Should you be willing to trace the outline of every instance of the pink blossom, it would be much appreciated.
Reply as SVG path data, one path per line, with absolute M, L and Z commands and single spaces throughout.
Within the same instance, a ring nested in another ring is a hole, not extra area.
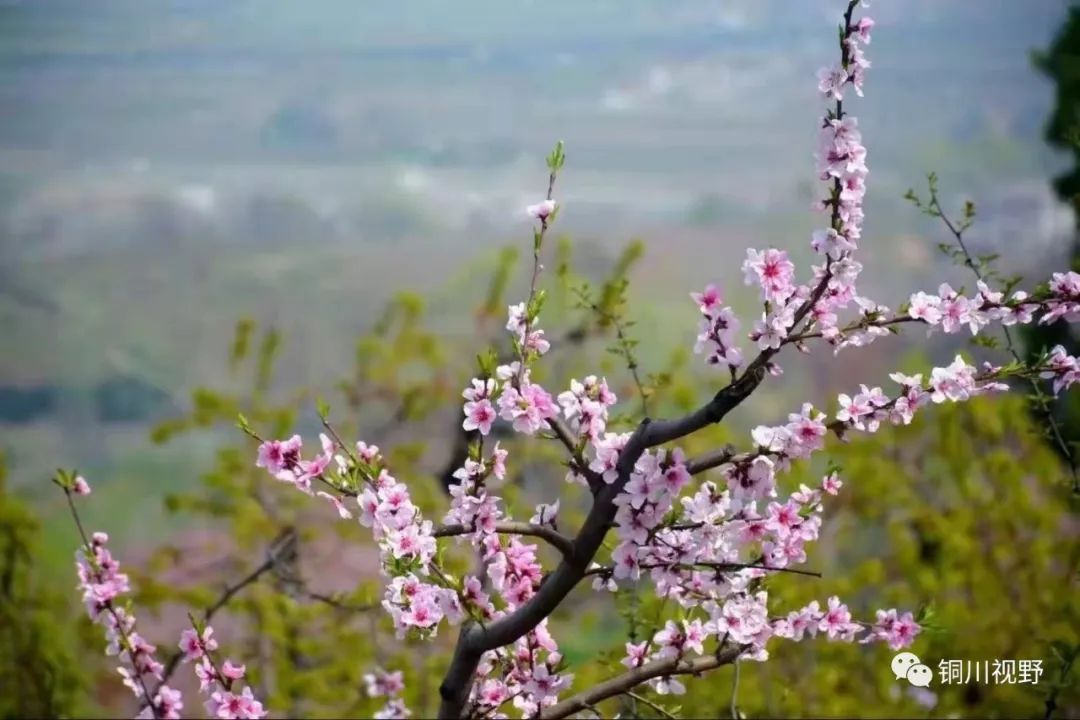
M 156 713 L 148 706 L 144 707 L 136 717 L 149 719 L 155 716 L 161 720 L 176 720 L 181 717 L 180 712 L 183 708 L 181 692 L 162 684 L 157 690 L 153 703 Z
M 509 451 L 499 448 L 499 443 L 496 443 L 495 447 L 492 453 L 491 460 L 492 474 L 499 480 L 505 479 L 506 468 L 504 464 Z
M 291 469 L 299 463 L 302 440 L 299 435 L 294 435 L 289 439 L 284 441 L 274 440 L 259 444 L 256 466 L 264 468 L 271 474 L 276 476 L 283 471 Z
M 649 642 L 643 642 L 636 644 L 628 642 L 625 644 L 626 656 L 620 663 L 629 668 L 634 668 L 639 667 L 645 663 L 648 651 Z
M 227 691 L 219 691 L 212 694 L 211 699 L 207 704 L 207 709 L 213 716 L 222 720 L 237 720 L 256 719 L 265 717 L 267 713 L 260 702 L 254 698 L 250 687 L 245 687 L 240 695 Z
M 838 101 L 843 99 L 842 87 L 848 81 L 848 72 L 839 66 L 820 69 L 817 74 L 818 80 L 818 90 L 827 98 Z
M 851 616 L 846 605 L 840 602 L 838 596 L 831 596 L 828 601 L 828 607 L 818 625 L 818 630 L 825 633 L 831 639 L 836 639 L 841 637 L 850 630 L 851 622 Z
M 853 250 L 855 250 L 857 246 L 844 236 L 832 228 L 813 232 L 811 244 L 815 252 L 828 255 L 834 258 L 839 257 L 841 253 Z M 857 178 L 858 183 L 863 182 L 856 176 L 852 176 Z
M 930 382 L 932 390 L 931 398 L 934 403 L 940 403 L 946 400 L 955 401 L 967 400 L 975 390 L 974 368 L 966 363 L 958 354 L 953 363 L 946 367 L 933 369 Z
M 519 390 L 511 386 L 505 388 L 499 400 L 500 415 L 504 420 L 512 421 L 515 430 L 525 434 L 534 434 L 544 427 L 546 421 L 556 416 L 558 411 L 550 396 L 541 386 L 526 382 Z
M 839 409 L 836 415 L 837 420 L 842 422 L 857 423 L 863 417 L 872 413 L 873 409 L 868 395 L 864 393 L 857 394 L 853 397 L 843 393 L 838 396 Z
M 356 443 L 357 453 L 361 460 L 369 464 L 375 464 L 380 459 L 379 451 L 379 447 L 374 445 L 369 445 L 364 442 L 360 441 Z
M 1043 379 L 1053 378 L 1053 391 L 1056 396 L 1064 389 L 1069 387 L 1080 379 L 1080 359 L 1073 356 L 1068 355 L 1062 346 L 1058 345 L 1053 348 L 1046 361 L 1047 370 L 1039 374 Z
M 479 430 L 484 437 L 491 432 L 492 425 L 497 416 L 494 408 L 489 400 L 485 398 L 479 401 L 470 401 L 465 403 L 463 409 L 466 417 L 463 423 L 463 428 L 468 431 Z
M 722 296 L 717 286 L 713 284 L 708 284 L 703 292 L 692 292 L 690 295 L 694 302 L 698 304 L 700 312 L 704 315 L 711 316 L 720 309 L 722 302 Z
M 923 292 L 919 292 L 912 295 L 910 299 L 910 308 L 909 313 L 912 317 L 923 321 L 932 326 L 939 324 L 942 318 L 941 307 L 941 300 L 938 296 L 929 295 Z
M 836 496 L 843 484 L 837 473 L 833 472 L 825 476 L 822 481 L 822 488 L 826 493 Z
M 91 488 L 89 484 L 83 476 L 77 475 L 74 481 L 71 490 L 75 495 L 85 496 L 91 494 Z
M 877 610 L 876 615 L 876 621 L 869 634 L 862 642 L 869 642 L 875 640 L 885 641 L 892 650 L 900 650 L 910 646 L 921 629 L 909 611 L 900 616 L 894 608 L 889 610 Z
M 538 504 L 536 507 L 536 512 L 530 520 L 530 523 L 541 526 L 546 525 L 554 527 L 558 514 L 560 501 L 556 500 L 553 504 Z
M 226 659 L 222 664 L 221 673 L 224 677 L 230 680 L 238 680 L 244 677 L 247 668 L 243 665 L 234 665 L 230 660 Z
M 526 209 L 527 214 L 532 217 L 543 220 L 549 217 L 556 210 L 556 203 L 549 199 L 533 205 L 529 205 Z
M 374 672 L 364 674 L 363 679 L 366 687 L 366 691 L 369 697 L 396 696 L 404 690 L 403 672 L 399 671 L 388 672 L 377 668 Z
M 871 40 L 871 31 L 875 24 L 874 20 L 869 17 L 863 17 L 855 24 L 854 32 L 859 41 L 865 44 L 870 44 Z
M 756 283 L 762 287 L 762 300 L 781 303 L 794 292 L 794 266 L 784 251 L 771 248 L 764 251 L 748 249 L 747 258 L 744 262 L 743 269 L 747 284 Z
M 204 653 L 216 650 L 218 646 L 217 641 L 213 637 L 213 627 L 206 626 L 200 635 L 196 630 L 188 628 L 182 631 L 179 646 L 183 652 L 185 661 L 197 660 L 202 657 Z

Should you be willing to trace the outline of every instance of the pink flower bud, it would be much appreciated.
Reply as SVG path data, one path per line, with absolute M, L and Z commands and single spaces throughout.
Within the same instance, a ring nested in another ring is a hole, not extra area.
M 526 210 L 529 216 L 543 220 L 550 216 L 554 211 L 556 207 L 556 203 L 552 200 L 545 200 L 540 203 L 528 206 Z

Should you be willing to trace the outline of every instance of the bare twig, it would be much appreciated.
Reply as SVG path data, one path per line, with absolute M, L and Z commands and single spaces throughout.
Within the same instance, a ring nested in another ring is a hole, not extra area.
M 272 544 L 265 560 L 245 577 L 233 584 L 227 586 L 217 600 L 205 609 L 201 617 L 201 622 L 205 624 L 210 622 L 214 615 L 223 608 L 242 590 L 258 581 L 265 574 L 274 569 L 282 555 L 292 547 L 291 543 L 295 542 L 295 531 L 291 528 L 286 528 Z M 182 652 L 177 651 L 172 654 L 166 663 L 161 683 L 166 683 L 178 667 L 183 656 Z

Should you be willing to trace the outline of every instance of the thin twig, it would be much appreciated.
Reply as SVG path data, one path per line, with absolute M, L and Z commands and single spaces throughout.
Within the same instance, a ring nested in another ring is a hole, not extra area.
M 733 664 L 733 684 L 730 705 L 730 709 L 732 720 L 739 720 L 740 717 L 737 705 L 737 700 L 739 685 L 741 664 L 736 660 Z
M 623 694 L 631 698 L 636 702 L 640 702 L 667 718 L 671 720 L 677 720 L 676 716 L 665 709 L 656 703 L 641 695 L 632 691 L 626 691 Z
M 1032 399 L 1037 403 L 1039 409 L 1053 436 L 1055 443 L 1064 456 L 1069 467 L 1072 476 L 1074 490 L 1080 491 L 1080 476 L 1074 456 L 1063 436 L 1060 427 L 1049 406 L 1049 402 L 1038 379 L 1031 377 L 1030 382 L 1033 393 Z M 935 185 L 931 183 L 928 208 L 931 213 L 941 219 L 948 230 L 954 237 L 965 259 L 965 263 L 980 282 L 987 283 L 963 238 L 964 227 L 957 227 L 941 208 Z M 1016 362 L 1023 363 L 1023 359 L 1018 351 L 1011 332 L 1008 326 L 1003 325 L 1002 329 L 1006 342 L 1006 348 Z
M 625 693 L 631 689 L 651 679 L 687 674 L 696 675 L 734 662 L 747 646 L 738 645 L 722 648 L 716 654 L 691 658 L 671 658 L 653 661 L 607 680 L 541 711 L 540 716 L 543 720 L 559 720 L 579 711 L 593 706 L 602 701 Z
M 284 554 L 292 551 L 296 539 L 295 532 L 292 528 L 286 528 L 272 543 L 268 551 L 266 560 L 257 567 L 241 580 L 231 585 L 227 586 L 217 600 L 205 609 L 202 615 L 201 622 L 205 624 L 210 622 L 216 613 L 226 606 L 239 592 L 258 581 L 264 574 L 274 569 Z M 165 666 L 162 683 L 166 682 L 176 670 L 184 654 L 178 651 L 171 655 Z

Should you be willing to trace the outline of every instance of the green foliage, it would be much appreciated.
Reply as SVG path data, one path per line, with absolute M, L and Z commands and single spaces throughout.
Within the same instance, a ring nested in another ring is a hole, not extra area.
M 4 459 L 0 455 L 0 689 L 0 718 L 70 717 L 85 709 L 87 681 L 75 653 L 85 650 L 83 638 L 73 625 L 69 610 L 76 602 L 68 595 L 62 595 L 47 582 L 35 560 L 39 551 L 39 528 L 36 520 L 26 507 L 7 492 Z

